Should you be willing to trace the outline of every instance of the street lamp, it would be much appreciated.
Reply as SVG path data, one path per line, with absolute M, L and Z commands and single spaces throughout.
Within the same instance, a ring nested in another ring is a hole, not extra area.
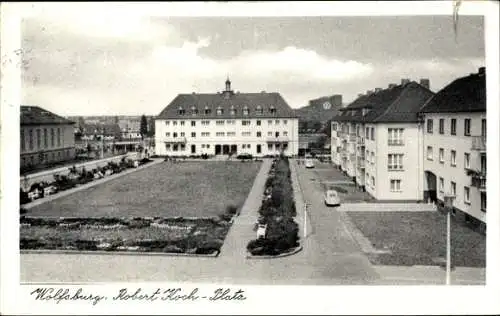
M 446 252 L 446 285 L 450 285 L 451 281 L 451 212 L 453 208 L 453 201 L 455 197 L 454 195 L 450 194 L 444 196 L 445 209 L 446 213 L 447 221 L 447 229 Z
M 308 202 L 304 203 L 304 238 L 308 237 L 307 236 L 307 217 L 308 203 L 306 203 Z

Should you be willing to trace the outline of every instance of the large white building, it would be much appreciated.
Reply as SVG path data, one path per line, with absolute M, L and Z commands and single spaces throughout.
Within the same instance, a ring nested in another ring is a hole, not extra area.
M 446 195 L 454 197 L 452 214 L 467 222 L 476 223 L 481 229 L 485 229 L 486 217 L 486 99 L 485 68 L 481 67 L 478 73 L 457 79 L 438 92 L 422 109 L 422 113 L 425 123 L 423 147 L 424 153 L 425 187 L 426 195 L 442 203 Z
M 255 156 L 275 155 L 281 153 L 289 156 L 298 154 L 298 119 L 293 110 L 279 93 L 242 93 L 231 91 L 231 83 L 228 78 L 224 92 L 208 94 L 204 93 L 180 94 L 158 115 L 155 121 L 155 151 L 158 156 L 185 156 L 206 154 L 211 155 L 247 154 Z
M 424 199 L 423 169 L 424 170 L 422 149 L 423 143 L 422 125 L 419 120 L 418 113 L 420 109 L 433 94 L 429 89 L 429 79 L 423 79 L 418 83 L 403 79 L 400 85 L 392 84 L 386 89 L 378 88 L 363 95 L 359 95 L 357 99 L 346 107 L 340 109 L 341 113 L 332 119 L 332 133 L 331 140 L 332 162 L 336 165 L 355 181 L 357 185 L 377 200 L 419 201 Z
M 74 122 L 64 118 L 37 106 L 21 106 L 20 111 L 20 164 L 21 168 L 26 170 L 43 165 L 46 165 L 62 161 L 74 159 L 75 153 Z

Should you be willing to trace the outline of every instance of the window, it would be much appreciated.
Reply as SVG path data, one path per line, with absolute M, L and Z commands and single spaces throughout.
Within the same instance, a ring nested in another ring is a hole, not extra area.
M 257 126 L 261 126 L 261 120 L 257 120 L 256 123 Z
M 236 121 L 234 120 L 227 120 L 226 123 L 228 125 L 235 125 L 236 123 Z
M 451 135 L 456 135 L 456 119 L 452 118 L 454 119 L 451 119 L 451 120 L 450 127 L 451 125 L 450 131 Z
M 439 119 L 439 134 L 444 134 L 444 119 Z
M 206 144 L 206 148 L 210 148 L 210 144 Z
M 248 126 L 252 123 L 251 122 L 250 120 L 242 120 L 242 126 Z
M 166 144 L 166 149 L 169 150 L 170 150 L 171 146 L 171 144 Z
M 225 133 L 223 132 L 216 132 L 216 136 L 220 137 L 223 136 L 221 137 L 225 136 Z
M 486 119 L 482 119 L 481 122 L 481 136 L 485 137 L 486 135 L 487 130 Z
M 468 187 L 464 187 L 464 203 L 469 204 L 470 204 L 470 188 Z
M 433 121 L 432 119 L 428 119 L 427 122 L 427 133 L 432 134 L 433 132 Z
M 210 121 L 206 120 L 202 121 L 201 120 L 201 125 L 206 126 L 208 126 L 210 123 Z
M 388 157 L 388 170 L 403 170 L 403 154 L 389 154 Z
M 223 110 L 222 107 L 218 106 L 220 107 L 217 107 L 216 114 L 218 115 L 222 115 L 223 114 Z
M 365 138 L 368 139 L 369 139 L 369 138 L 370 132 L 369 134 L 370 130 L 367 126 L 365 129 Z
M 209 137 L 210 135 L 210 133 L 208 132 L 202 132 L 201 135 L 203 137 Z
M 391 179 L 390 182 L 390 188 L 391 192 L 401 192 L 401 180 L 399 179 Z
M 259 130 L 256 134 L 257 137 L 261 137 L 261 133 Z
M 216 123 L 217 126 L 225 125 L 224 124 L 225 121 L 223 120 L 217 120 Z
M 286 125 L 287 125 L 287 120 L 283 120 L 283 124 Z
M 204 109 L 205 115 L 210 115 L 211 113 L 211 109 L 207 107 L 205 107 L 205 111 Z
M 272 137 L 272 131 L 268 131 L 268 134 L 266 134 L 270 137 Z
M 288 149 L 288 143 L 284 143 L 283 145 L 283 149 L 286 150 Z
M 61 146 L 61 130 L 59 127 L 57 130 L 57 146 Z
M 191 136 L 192 138 L 196 138 L 196 132 L 191 132 Z
M 280 121 L 281 120 L 275 120 L 275 125 L 279 125 Z
M 230 113 L 232 116 L 236 115 L 236 110 L 233 105 L 232 107 L 231 105 L 230 112 Z
M 245 131 L 247 132 L 242 132 L 242 136 L 249 137 L 247 136 L 251 136 L 251 132 Z
M 270 152 L 273 148 L 273 145 L 272 144 L 268 144 L 268 149 Z
M 46 128 L 44 128 L 43 132 L 44 144 L 44 148 L 48 148 L 48 132 Z
M 374 152 L 371 152 L 371 163 L 374 164 L 375 162 L 375 156 Z
M 471 119 L 464 119 L 464 136 L 470 136 L 471 123 Z
M 170 135 L 170 132 L 166 132 L 165 135 L 166 137 L 170 137 L 171 133 Z
M 371 129 L 371 140 L 375 140 L 375 130 L 373 126 Z
M 42 130 L 38 129 L 36 131 L 37 136 L 36 134 L 37 138 L 37 148 L 40 149 L 41 147 L 41 131 Z
M 176 121 L 174 121 L 172 122 L 173 126 L 177 126 L 178 124 L 178 122 Z
M 432 146 L 427 146 L 427 160 L 433 160 L 433 150 Z
M 439 180 L 439 192 L 441 192 L 441 194 L 444 190 L 444 178 L 440 177 Z
M 173 136 L 175 139 L 178 135 L 178 133 L 174 132 L 173 135 Z
M 178 112 L 179 115 L 184 115 L 185 114 L 185 110 L 181 107 L 179 107 Z
M 269 110 L 270 113 L 272 114 L 276 114 L 276 108 L 273 106 L 271 106 Z
M 279 132 L 275 132 L 275 137 L 279 137 L 280 133 Z
M 170 121 L 165 121 L 165 125 L 168 126 L 170 125 Z
M 464 153 L 464 167 L 465 169 L 469 169 L 470 167 L 470 153 Z
M 21 129 L 20 134 L 20 139 L 21 151 L 25 151 L 25 142 L 24 129 Z
M 243 114 L 244 116 L 248 116 L 249 115 L 249 111 L 248 107 L 245 106 L 243 109 Z
M 192 106 L 191 109 L 191 114 L 193 115 L 197 115 L 198 113 L 198 109 L 194 106 Z
M 262 106 L 259 105 L 258 107 L 257 105 L 256 112 L 258 115 L 262 115 L 263 113 L 263 111 Z
M 185 137 L 185 133 L 183 132 L 181 132 L 180 135 L 181 137 Z
M 403 133 L 404 129 L 400 128 L 389 128 L 388 131 L 388 145 L 402 145 L 404 144 L 403 139 Z
M 288 132 L 286 131 L 284 131 L 283 134 L 283 136 L 288 136 Z
M 50 135 L 51 133 L 51 147 L 55 147 L 55 132 L 54 128 L 51 128 L 50 132 L 51 131 Z
M 191 121 L 191 125 L 192 127 L 196 126 L 196 121 Z
M 444 150 L 443 148 L 439 148 L 439 161 L 440 163 L 444 163 Z
M 450 190 L 451 190 L 450 192 L 452 196 L 456 196 L 456 183 L 452 181 L 451 180 L 451 185 Z
M 451 150 L 451 154 L 450 159 L 451 166 L 456 166 L 456 152 L 455 150 Z
M 481 211 L 486 212 L 487 206 L 486 195 L 483 191 L 481 194 Z
M 371 184 L 373 188 L 375 185 L 375 179 L 372 175 L 371 180 Z
M 233 137 L 237 135 L 236 134 L 235 132 L 227 132 L 227 136 L 229 137 Z

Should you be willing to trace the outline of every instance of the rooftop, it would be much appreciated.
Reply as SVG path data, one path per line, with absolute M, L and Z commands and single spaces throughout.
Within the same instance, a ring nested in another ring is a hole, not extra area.
M 76 123 L 37 106 L 21 105 L 20 112 L 20 121 L 21 125 L 41 125 L 64 124 L 72 124 Z

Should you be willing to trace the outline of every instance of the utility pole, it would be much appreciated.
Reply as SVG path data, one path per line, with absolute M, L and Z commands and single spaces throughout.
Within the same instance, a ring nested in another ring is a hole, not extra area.
M 104 126 L 101 131 L 101 159 L 105 158 L 104 157 Z

